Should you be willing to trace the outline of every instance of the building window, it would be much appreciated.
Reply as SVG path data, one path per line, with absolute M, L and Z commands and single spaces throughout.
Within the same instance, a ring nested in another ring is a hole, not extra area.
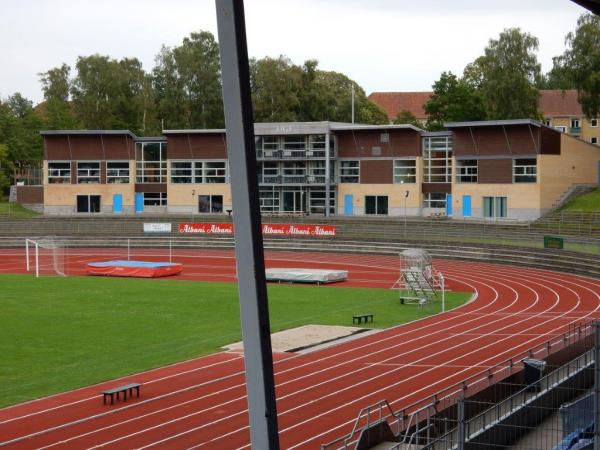
M 260 206 L 261 212 L 268 213 L 278 212 L 280 209 L 280 199 L 279 190 L 276 190 L 275 187 L 269 188 L 263 188 L 261 187 L 259 192 L 260 202 Z
M 198 184 L 227 183 L 227 163 L 224 161 L 171 161 L 171 183 L 176 184 L 187 184 L 194 183 Z
M 591 118 L 590 125 L 592 127 L 598 127 L 598 119 L 596 118 L 592 119 Z
M 56 162 L 48 161 L 48 183 L 53 184 L 67 184 L 71 182 L 71 162 Z
M 359 183 L 360 175 L 360 164 L 358 160 L 354 160 L 352 161 L 340 161 L 340 166 L 339 183 Z
M 116 183 L 121 184 L 125 184 L 129 183 L 130 178 L 130 170 L 128 161 L 106 161 L 106 171 L 107 183 L 111 184 Z
M 597 144 L 598 142 L 598 138 L 596 137 L 591 137 L 590 142 L 593 144 Z
M 165 142 L 138 142 L 136 145 L 136 181 L 139 183 L 167 183 L 167 146 Z
M 452 178 L 452 140 L 450 136 L 425 137 L 423 140 L 423 183 L 450 183 Z
M 484 217 L 489 218 L 505 218 L 507 215 L 507 197 L 483 197 L 483 207 Z
M 477 160 L 457 160 L 456 163 L 457 168 L 456 181 L 458 183 L 477 183 L 478 179 L 478 165 Z
M 543 122 L 544 124 L 545 125 L 549 127 L 551 126 L 551 118 L 545 118 Z
M 304 135 L 289 135 L 283 137 L 283 157 L 292 157 L 296 158 L 305 156 L 306 146 L 306 139 Z
M 394 183 L 416 183 L 416 159 L 404 159 L 402 160 L 394 160 Z
M 76 200 L 77 213 L 100 213 L 100 195 L 77 195 Z
M 160 193 L 144 193 L 144 206 L 167 206 L 167 192 L 162 192 Z
M 580 119 L 578 118 L 571 118 L 570 123 L 571 128 L 580 128 Z
M 193 173 L 193 163 L 190 161 L 171 161 L 171 183 L 176 184 L 191 184 L 193 179 L 192 175 Z
M 275 162 L 265 162 L 259 165 L 259 183 L 264 184 L 278 184 L 281 182 L 279 174 L 280 176 L 279 164 Z
M 388 196 L 365 196 L 365 214 L 374 215 L 388 215 Z
M 100 162 L 77 162 L 77 180 L 78 184 L 87 184 L 100 183 Z
M 559 131 L 559 132 L 564 133 L 566 132 L 567 128 L 566 126 L 555 126 L 554 128 Z
M 513 160 L 513 183 L 535 183 L 537 176 L 537 163 L 536 159 L 532 158 L 530 159 L 517 159 Z
M 198 209 L 199 213 L 223 213 L 223 195 L 198 195 Z
M 447 193 L 424 193 L 423 208 L 446 208 L 446 203 Z

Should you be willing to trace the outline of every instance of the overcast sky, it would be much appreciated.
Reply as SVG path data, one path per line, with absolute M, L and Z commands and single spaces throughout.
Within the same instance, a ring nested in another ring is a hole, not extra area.
M 249 52 L 251 57 L 287 55 L 297 65 L 310 58 L 318 59 L 320 69 L 339 71 L 355 80 L 369 93 L 376 91 L 414 91 L 429 90 L 442 71 L 449 70 L 460 75 L 465 65 L 481 55 L 490 38 L 496 38 L 504 28 L 519 27 L 540 39 L 538 57 L 545 72 L 551 68 L 553 57 L 563 52 L 565 34 L 575 29 L 577 17 L 585 10 L 568 0 L 505 0 L 501 2 L 471 0 L 245 0 Z M 0 0 L 0 98 L 19 92 L 36 102 L 43 100 L 38 74 L 64 62 L 74 67 L 77 56 L 98 53 L 117 58 L 138 57 L 147 71 L 151 70 L 161 45 L 175 46 L 192 31 L 207 30 L 217 36 L 214 0 Z

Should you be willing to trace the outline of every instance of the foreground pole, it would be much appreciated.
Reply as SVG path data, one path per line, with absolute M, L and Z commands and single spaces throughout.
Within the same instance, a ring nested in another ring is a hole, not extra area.
M 257 177 L 255 148 L 243 1 L 239 0 L 216 0 L 227 144 L 231 181 L 236 257 L 243 337 L 246 380 L 252 450 L 279 450 L 269 319 Z
M 594 416 L 594 439 L 593 446 L 594 450 L 600 450 L 600 322 L 594 322 L 595 341 L 594 342 Z

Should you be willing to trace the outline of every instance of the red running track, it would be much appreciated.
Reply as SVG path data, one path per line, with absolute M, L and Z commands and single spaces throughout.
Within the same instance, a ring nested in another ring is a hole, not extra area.
M 461 308 L 307 354 L 275 354 L 275 377 L 281 447 L 287 449 L 313 449 L 348 432 L 360 408 L 387 399 L 397 411 L 491 368 L 495 382 L 509 373 L 503 363 L 509 359 L 522 357 L 527 351 L 566 331 L 570 325 L 600 316 L 600 281 L 561 273 L 497 265 L 438 260 L 434 264 L 445 276 L 451 289 L 473 291 L 474 300 Z M 0 410 L 0 444 L 10 448 L 162 448 L 235 449 L 250 448 L 242 356 L 236 353 L 223 352 L 98 385 L 69 392 Z M 390 287 L 398 275 L 398 258 L 390 256 L 286 252 L 266 252 L 267 267 L 293 266 L 348 269 L 350 279 L 338 286 Z M 232 281 L 235 275 L 232 251 L 224 250 L 179 251 L 173 261 L 184 263 L 184 273 L 175 278 Z M 144 382 L 141 399 L 104 407 L 99 390 L 129 380 Z M 83 262 L 122 257 L 107 249 L 87 250 L 69 254 L 68 271 L 73 274 L 83 273 Z M 0 271 L 15 272 L 24 266 L 22 249 L 2 257 Z M 154 250 L 148 250 L 143 259 L 161 260 Z M 563 344 L 556 342 L 549 351 L 555 351 Z

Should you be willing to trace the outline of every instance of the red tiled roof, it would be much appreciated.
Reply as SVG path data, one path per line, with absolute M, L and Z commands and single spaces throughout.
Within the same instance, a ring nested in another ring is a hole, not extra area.
M 423 109 L 423 105 L 430 99 L 432 92 L 373 92 L 367 97 L 372 101 L 383 109 L 391 120 L 395 119 L 398 113 L 404 110 L 411 112 L 417 119 L 424 120 L 428 117 Z
M 583 114 L 581 107 L 577 99 L 577 90 L 568 90 L 564 91 L 560 90 L 540 90 L 539 107 L 540 110 L 545 117 L 570 116 L 582 116 Z

